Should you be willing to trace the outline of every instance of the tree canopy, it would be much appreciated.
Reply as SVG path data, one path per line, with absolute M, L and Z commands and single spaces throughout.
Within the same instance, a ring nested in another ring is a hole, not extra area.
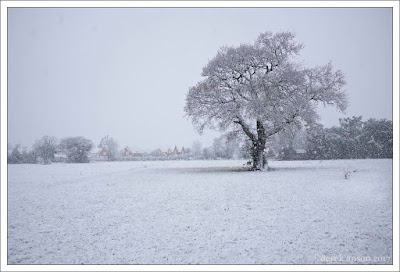
M 242 44 L 236 47 L 230 46 L 221 48 L 213 59 L 203 68 L 202 75 L 205 78 L 189 89 L 186 99 L 185 112 L 191 119 L 196 129 L 201 133 L 205 128 L 218 129 L 222 131 L 240 129 L 245 136 L 252 141 L 253 169 L 258 170 L 264 169 L 265 161 L 263 153 L 267 139 L 288 127 L 314 124 L 318 117 L 316 110 L 317 103 L 321 102 L 325 105 L 333 105 L 343 112 L 347 106 L 347 98 L 344 90 L 345 80 L 343 72 L 335 69 L 331 63 L 311 68 L 305 67 L 296 59 L 304 45 L 294 41 L 295 35 L 289 32 L 281 32 L 274 34 L 270 32 L 266 32 L 259 35 L 254 44 Z
M 41 158 L 44 164 L 49 164 L 54 160 L 54 156 L 56 153 L 57 143 L 57 139 L 54 137 L 49 136 L 45 135 L 41 139 L 37 140 L 33 146 L 35 152 L 39 158 Z
M 65 138 L 60 141 L 60 147 L 67 156 L 69 162 L 80 163 L 82 163 L 89 162 L 88 155 L 88 154 L 93 147 L 93 144 L 91 140 L 85 138 L 80 136 L 81 137 L 71 137 Z

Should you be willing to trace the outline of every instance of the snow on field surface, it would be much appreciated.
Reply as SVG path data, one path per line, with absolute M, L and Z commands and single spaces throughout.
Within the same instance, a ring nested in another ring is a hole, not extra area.
M 388 264 L 392 262 L 392 160 L 340 160 L 336 161 L 322 161 L 270 162 L 271 172 L 243 172 L 244 161 L 172 161 L 142 162 L 110 162 L 86 164 L 8 165 L 8 264 L 303 264 L 324 263 L 357 264 L 361 263 Z M 345 171 L 351 172 L 350 177 L 345 180 Z

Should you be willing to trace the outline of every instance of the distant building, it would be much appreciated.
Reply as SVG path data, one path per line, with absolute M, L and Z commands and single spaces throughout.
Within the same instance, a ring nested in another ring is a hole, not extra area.
M 177 146 L 175 144 L 175 147 L 173 151 L 173 155 L 179 155 L 180 153 L 178 150 Z
M 90 161 L 107 161 L 108 159 L 109 154 L 107 149 L 108 148 L 104 147 L 100 149 L 96 149 L 87 155 Z
M 142 157 L 143 155 L 142 153 L 136 152 L 132 152 L 132 151 L 127 145 L 122 151 L 122 158 L 127 158 Z
M 98 153 L 98 157 L 101 159 L 108 160 L 109 154 L 109 153 L 106 147 L 103 147 Z
M 163 154 L 162 150 L 159 148 L 155 150 L 152 154 L 157 157 L 161 157 Z
M 164 152 L 159 148 L 152 152 L 152 155 L 158 157 L 169 157 L 181 155 L 181 154 L 185 154 L 186 152 L 184 147 L 183 146 L 180 152 L 178 148 L 175 144 L 175 146 L 173 150 L 170 149 L 170 148 L 165 152 Z
M 122 151 L 122 157 L 132 157 L 133 153 L 129 147 L 127 145 Z

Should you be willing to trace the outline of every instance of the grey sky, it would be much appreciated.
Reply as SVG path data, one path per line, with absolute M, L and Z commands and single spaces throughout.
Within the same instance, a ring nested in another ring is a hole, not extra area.
M 366 119 L 371 117 L 392 119 L 392 13 L 390 8 L 342 8 L 312 9 L 306 8 L 290 9 L 266 8 L 164 9 L 114 8 L 110 9 L 82 8 L 35 8 L 31 9 L 9 8 L 8 15 L 8 130 L 9 142 L 30 146 L 37 139 L 46 134 L 60 138 L 68 136 L 82 136 L 92 139 L 96 145 L 101 137 L 108 134 L 117 139 L 121 147 L 127 145 L 138 150 L 150 150 L 158 147 L 189 146 L 196 138 L 208 145 L 219 133 L 206 131 L 205 136 L 199 136 L 185 117 L 183 109 L 188 88 L 201 80 L 201 70 L 221 46 L 253 42 L 259 33 L 269 30 L 274 31 L 288 30 L 297 33 L 297 40 L 306 45 L 300 56 L 304 63 L 311 66 L 323 65 L 332 60 L 334 67 L 345 71 L 350 104 L 345 116 L 334 109 L 320 108 L 321 122 L 327 126 L 337 125 L 340 117 L 362 115 Z

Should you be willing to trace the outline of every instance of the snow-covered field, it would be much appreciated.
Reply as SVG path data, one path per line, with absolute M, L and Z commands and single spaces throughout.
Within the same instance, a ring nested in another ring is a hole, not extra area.
M 89 164 L 8 165 L 8 264 L 280 264 L 371 263 L 388 264 L 392 262 L 392 160 L 340 160 L 325 161 L 270 162 L 271 172 L 248 172 L 242 170 L 243 161 L 179 161 L 95 163 Z M 351 172 L 350 177 L 345 180 L 345 171 Z

